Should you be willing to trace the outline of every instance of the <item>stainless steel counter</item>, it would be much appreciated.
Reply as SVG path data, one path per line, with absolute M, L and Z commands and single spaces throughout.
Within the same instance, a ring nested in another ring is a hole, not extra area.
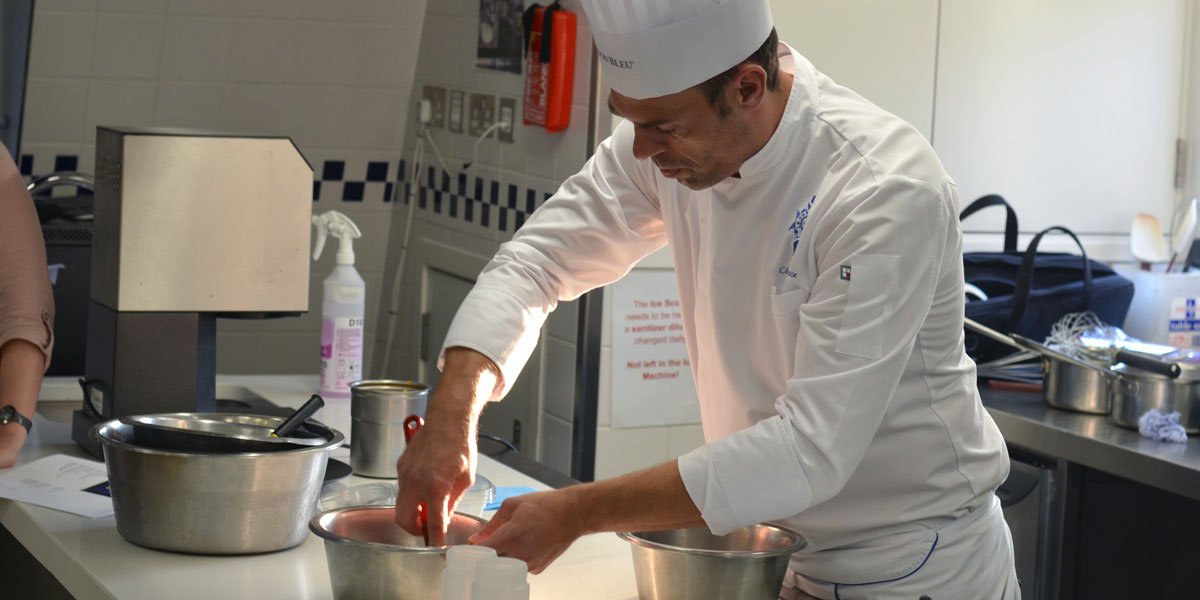
M 1118 427 L 1107 417 L 1075 413 L 1048 407 L 1040 394 L 995 390 L 985 386 L 980 388 L 983 403 L 1001 430 L 1008 443 L 1188 497 L 1200 501 L 1200 438 L 1190 438 L 1187 444 L 1158 442 L 1144 438 L 1136 431 Z

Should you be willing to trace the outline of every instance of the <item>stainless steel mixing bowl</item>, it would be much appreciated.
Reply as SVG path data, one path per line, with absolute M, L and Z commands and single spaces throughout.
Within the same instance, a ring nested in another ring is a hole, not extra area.
M 631 543 L 638 593 L 641 600 L 663 600 L 685 598 L 689 600 L 776 600 L 782 587 L 790 554 L 804 548 L 805 542 L 798 533 L 778 526 L 759 524 L 742 528 L 724 536 L 713 535 L 707 528 L 682 529 L 653 532 L 618 533 L 620 537 Z
M 322 445 L 262 453 L 222 453 L 177 451 L 159 439 L 152 448 L 140 445 L 133 425 L 114 420 L 98 424 L 90 434 L 103 446 L 118 533 L 133 544 L 156 549 L 199 554 L 247 554 L 281 550 L 300 544 L 305 538 L 305 527 L 320 491 L 330 452 L 344 443 L 344 434 L 311 421 L 304 427 L 326 439 Z M 278 425 L 283 418 L 261 417 Z M 215 412 L 208 417 L 219 418 L 225 415 Z M 226 415 L 237 420 L 244 415 Z
M 452 515 L 445 546 L 427 547 L 421 537 L 410 535 L 394 523 L 394 505 L 344 508 L 325 512 L 313 518 L 309 524 L 310 530 L 325 540 L 326 556 L 334 597 L 339 600 L 375 600 L 383 598 L 395 600 L 435 600 L 441 598 L 442 574 L 446 550 L 452 545 L 465 544 L 470 536 L 481 529 L 487 522 L 481 518 L 459 513 Z

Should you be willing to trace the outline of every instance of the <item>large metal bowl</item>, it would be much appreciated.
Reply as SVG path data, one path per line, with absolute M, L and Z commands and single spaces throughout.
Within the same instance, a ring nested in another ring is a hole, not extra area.
M 618 533 L 620 537 L 631 543 L 638 593 L 641 600 L 663 600 L 685 598 L 692 600 L 723 600 L 735 598 L 739 600 L 776 600 L 782 588 L 790 555 L 804 547 L 805 542 L 798 533 L 775 525 L 760 524 L 742 528 L 724 536 L 713 535 L 706 527 L 652 532 Z
M 219 453 L 176 450 L 159 438 L 152 447 L 140 444 L 133 425 L 114 420 L 98 424 L 90 433 L 103 447 L 118 533 L 131 543 L 154 549 L 201 554 L 249 554 L 280 550 L 296 546 L 306 538 L 305 527 L 320 491 L 330 452 L 344 442 L 342 433 L 309 420 L 305 428 L 327 440 L 321 445 L 288 450 L 256 453 Z M 239 419 L 245 416 L 214 413 L 209 417 Z M 279 424 L 283 418 L 261 417 Z
M 440 598 L 446 550 L 452 545 L 465 544 L 470 536 L 483 528 L 487 521 L 475 516 L 458 513 L 452 515 L 445 546 L 426 546 L 422 538 L 410 535 L 395 523 L 394 505 L 344 508 L 321 513 L 311 520 L 309 527 L 312 532 L 325 540 L 326 556 L 334 597 L 339 600 L 374 600 L 384 598 L 395 600 L 435 600 Z

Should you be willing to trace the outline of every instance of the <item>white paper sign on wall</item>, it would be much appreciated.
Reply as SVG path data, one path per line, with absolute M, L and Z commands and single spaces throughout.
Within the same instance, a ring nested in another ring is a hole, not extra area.
M 632 272 L 612 286 L 611 337 L 613 347 L 611 371 L 612 403 L 611 427 L 618 428 L 695 424 L 700 422 L 698 402 L 683 334 L 682 320 L 673 271 L 643 268 Z

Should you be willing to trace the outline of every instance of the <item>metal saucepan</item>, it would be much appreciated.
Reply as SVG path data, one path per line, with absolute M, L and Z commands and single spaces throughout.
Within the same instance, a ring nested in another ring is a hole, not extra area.
M 1181 421 L 1189 433 L 1200 433 L 1200 406 L 1192 412 L 1191 403 L 1200 403 L 1200 375 L 1181 376 L 1180 365 L 1148 356 L 1121 350 L 1114 355 L 1115 364 L 1106 366 L 1077 358 L 1017 334 L 1005 335 L 966 318 L 965 325 L 974 331 L 1015 348 L 1035 353 L 1043 358 L 1044 398 L 1049 406 L 1083 413 L 1111 415 L 1116 424 L 1137 429 L 1137 419 L 1151 408 L 1167 411 L 1181 411 Z
M 121 422 L 132 427 L 134 439 L 142 446 L 175 451 L 227 453 L 266 452 L 291 450 L 303 447 L 325 445 L 327 440 L 317 435 L 298 430 L 305 420 L 325 404 L 319 395 L 313 395 L 303 406 L 279 424 L 278 419 L 254 415 L 237 415 L 206 413 L 176 413 L 120 417 Z

